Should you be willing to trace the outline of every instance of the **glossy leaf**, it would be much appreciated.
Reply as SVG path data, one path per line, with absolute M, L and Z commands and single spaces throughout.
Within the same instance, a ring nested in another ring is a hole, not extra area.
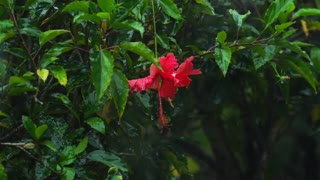
M 22 116 L 22 120 L 23 124 L 24 127 L 33 138 L 37 137 L 36 136 L 35 132 L 37 127 L 36 126 L 28 116 Z
M 52 72 L 53 76 L 57 79 L 60 84 L 60 85 L 65 86 L 66 86 L 67 82 L 67 75 L 65 69 L 61 66 L 56 66 L 52 67 L 50 71 Z
M 97 0 L 98 4 L 98 5 L 103 11 L 108 12 L 112 12 L 112 11 L 115 7 L 115 0 Z
M 139 32 L 141 37 L 143 37 L 144 31 L 145 31 L 143 25 L 139 22 L 132 20 L 126 20 L 115 24 L 113 24 L 113 28 L 118 29 L 126 29 L 135 30 Z
M 246 14 L 240 15 L 236 10 L 230 9 L 229 8 L 229 13 L 231 14 L 233 19 L 236 23 L 238 27 L 238 28 L 242 27 L 244 21 L 251 13 L 249 10 Z
M 42 46 L 48 42 L 49 41 L 57 37 L 58 36 L 66 33 L 70 31 L 62 29 L 56 29 L 54 30 L 49 30 L 45 32 L 41 33 L 40 37 L 39 38 L 39 42 L 40 46 Z
M 118 71 L 114 71 L 113 77 L 111 83 L 111 95 L 112 95 L 115 106 L 118 112 L 119 119 L 121 119 L 127 103 L 128 93 L 129 95 L 129 90 L 128 81 L 126 77 L 122 72 Z
M 159 68 L 161 68 L 158 61 L 155 57 L 154 54 L 144 43 L 140 42 L 126 42 L 121 45 L 121 48 L 128 50 L 134 53 L 139 55 L 148 60 L 154 64 Z
M 101 50 L 97 51 L 91 52 L 90 56 L 91 64 L 91 76 L 94 86 L 95 87 L 98 99 L 99 99 L 103 96 L 109 85 L 111 81 L 113 73 L 114 61 L 113 57 L 108 50 Z
M 317 72 L 320 73 L 320 48 L 314 47 L 316 48 L 312 48 L 310 53 L 312 65 Z
M 295 19 L 302 16 L 320 16 L 320 9 L 314 8 L 302 8 L 300 9 L 296 12 L 293 14 L 292 18 Z
M 195 2 L 203 6 L 204 8 L 205 6 L 205 10 L 204 12 L 209 15 L 215 15 L 214 9 L 213 8 L 208 0 L 195 0 Z
M 292 57 L 284 57 L 285 59 L 285 63 L 302 76 L 311 86 L 314 90 L 316 92 L 317 92 L 317 88 L 319 84 L 317 80 L 308 66 L 300 59 Z
M 215 60 L 222 72 L 225 77 L 231 60 L 231 57 L 232 53 L 230 48 L 226 47 L 224 48 L 215 48 Z
M 74 154 L 76 155 L 81 153 L 87 148 L 88 142 L 88 137 L 86 137 L 82 139 L 78 145 L 74 150 Z
M 38 69 L 36 72 L 37 74 L 40 78 L 41 80 L 42 78 L 43 82 L 45 82 L 49 74 L 49 70 L 45 69 L 40 69 L 42 70 Z
M 35 129 L 35 139 L 38 140 L 40 139 L 44 132 L 48 129 L 48 125 L 44 124 L 45 125 L 41 125 Z
M 96 117 L 92 117 L 94 118 L 91 118 L 85 121 L 90 127 L 99 132 L 103 134 L 105 134 L 105 126 L 104 121 L 100 118 Z
M 88 154 L 87 158 L 92 161 L 99 162 L 104 164 L 110 167 L 115 167 L 122 171 L 127 172 L 128 170 L 125 166 L 125 165 L 121 160 L 119 157 L 112 153 L 101 150 L 97 150 Z
M 266 27 L 269 27 L 280 15 L 282 13 L 289 9 L 293 4 L 293 0 L 276 0 L 272 2 L 272 3 L 267 10 L 265 14 L 264 21 L 265 19 Z
M 176 5 L 174 2 L 175 1 L 169 0 L 159 0 L 161 6 L 163 11 L 169 16 L 177 20 L 181 20 L 182 18 L 181 14 Z
M 67 12 L 78 11 L 86 13 L 90 12 L 89 11 L 90 3 L 91 3 L 93 2 L 85 1 L 74 1 L 68 4 L 63 8 L 62 12 Z
M 59 93 L 55 93 L 51 95 L 53 96 L 53 97 L 58 99 L 61 100 L 62 103 L 68 107 L 72 106 L 71 105 L 71 102 L 67 96 L 63 94 Z

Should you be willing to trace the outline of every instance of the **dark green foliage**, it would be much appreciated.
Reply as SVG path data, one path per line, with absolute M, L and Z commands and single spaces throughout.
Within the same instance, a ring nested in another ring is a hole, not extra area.
M 290 0 L 259 1 L 159 0 L 99 0 L 95 1 L 31 0 L 22 1 L 0 0 L 0 179 L 104 179 L 108 180 L 135 179 L 218 179 L 226 180 L 272 179 L 319 179 L 320 146 L 319 135 L 320 106 L 319 87 L 320 59 L 319 38 L 320 22 L 318 1 L 303 2 Z M 157 58 L 165 55 L 172 51 L 180 63 L 189 56 L 194 56 L 195 69 L 201 68 L 202 74 L 194 77 L 188 89 L 180 88 L 173 102 L 163 101 L 163 108 L 170 125 L 170 129 L 158 129 L 159 104 L 156 90 L 136 93 L 130 91 L 127 80 L 149 76 L 149 68 L 152 63 L 161 68 Z

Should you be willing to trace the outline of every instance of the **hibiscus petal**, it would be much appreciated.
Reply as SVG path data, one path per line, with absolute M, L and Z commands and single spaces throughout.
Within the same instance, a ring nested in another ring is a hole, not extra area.
M 163 70 L 162 74 L 163 73 L 169 73 L 174 72 L 177 67 L 178 67 L 177 59 L 175 57 L 173 53 L 168 53 L 167 56 L 163 57 L 162 56 L 159 60 L 159 62 Z
M 172 100 L 174 100 L 176 92 L 177 92 L 177 87 L 175 85 L 174 81 L 168 80 L 163 80 L 162 83 L 160 90 L 160 96 L 167 100 L 170 98 Z
M 156 83 L 157 82 L 158 82 L 154 76 L 147 76 L 147 77 L 136 79 L 130 80 L 128 81 L 129 85 L 131 91 L 136 91 L 138 92 L 143 91 L 147 89 L 153 88 L 153 89 L 157 88 Z
M 177 84 L 178 87 L 188 87 L 191 81 L 191 78 L 190 80 L 189 75 L 197 75 L 202 73 L 200 69 L 193 69 L 193 65 L 192 60 L 193 62 L 193 58 L 191 55 L 185 62 L 180 65 L 176 73 L 176 79 L 178 79 Z

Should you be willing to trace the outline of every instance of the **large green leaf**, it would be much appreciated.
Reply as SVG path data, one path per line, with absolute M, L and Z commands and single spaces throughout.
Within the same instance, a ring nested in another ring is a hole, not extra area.
M 222 72 L 224 76 L 226 75 L 231 59 L 232 52 L 230 48 L 226 47 L 222 48 L 215 48 L 215 60 Z
M 296 22 L 286 22 L 275 26 L 275 30 L 279 33 L 284 31 L 285 29 L 289 27 Z
M 113 77 L 111 83 L 111 94 L 117 110 L 118 112 L 119 119 L 121 119 L 122 116 L 126 106 L 127 100 L 128 95 L 129 91 L 128 81 L 126 77 L 122 72 L 118 71 L 114 71 Z
M 12 30 L 7 32 L 1 33 L 0 34 L 0 43 L 1 43 L 15 36 L 15 32 Z
M 105 134 L 105 126 L 104 121 L 100 118 L 96 117 L 92 117 L 94 118 L 91 118 L 85 121 L 90 127 L 103 134 Z
M 42 46 L 48 42 L 49 41 L 62 34 L 69 32 L 68 30 L 60 29 L 57 29 L 53 30 L 49 30 L 41 33 L 40 37 L 39 38 L 39 42 L 40 46 Z
M 103 11 L 108 12 L 112 12 L 112 10 L 116 7 L 115 4 L 116 6 L 115 0 L 97 0 L 98 4 L 98 5 Z
M 204 8 L 204 13 L 208 14 L 209 15 L 215 15 L 215 13 L 213 8 L 209 2 L 207 1 L 209 0 L 195 0 L 195 2 L 203 6 Z
M 97 93 L 98 99 L 99 99 L 103 96 L 111 81 L 113 73 L 113 69 L 114 65 L 113 61 L 114 61 L 113 57 L 108 50 L 101 50 L 99 51 L 95 51 L 91 52 L 90 56 L 91 64 L 91 77 L 95 88 Z
M 35 138 L 36 137 L 35 132 L 37 127 L 33 122 L 28 116 L 22 116 L 22 120 L 24 127 L 33 138 Z
M 285 63 L 302 76 L 311 86 L 314 90 L 316 93 L 317 91 L 317 87 L 319 84 L 317 80 L 313 74 L 311 70 L 305 62 L 300 59 L 290 56 L 284 56 L 286 57 L 281 57 L 283 58 Z
M 143 25 L 139 22 L 132 20 L 124 20 L 124 21 L 117 23 L 113 24 L 113 26 L 112 27 L 116 29 L 124 29 L 135 30 L 139 32 L 140 32 L 141 37 L 143 37 L 143 34 L 145 30 L 144 29 Z
M 104 164 L 110 167 L 115 167 L 122 171 L 127 172 L 128 170 L 125 166 L 125 164 L 120 160 L 122 159 L 112 153 L 101 150 L 97 150 L 88 154 L 87 158 L 92 161 L 99 162 Z
M 176 5 L 172 0 L 159 0 L 161 6 L 164 12 L 169 16 L 177 20 L 181 20 L 182 18 L 181 14 Z
M 296 12 L 294 13 L 292 17 L 294 18 L 292 19 L 295 19 L 302 16 L 320 16 L 320 9 L 312 8 L 304 8 L 300 9 Z
M 154 56 L 154 54 L 144 43 L 140 42 L 126 42 L 122 44 L 121 43 L 121 48 L 125 49 L 137 54 L 150 61 L 154 64 L 159 68 L 161 68 L 158 61 Z
M 272 3 L 267 10 L 265 14 L 264 21 L 265 19 L 266 27 L 269 27 L 281 14 L 282 13 L 289 9 L 294 4 L 293 1 L 294 0 L 276 0 L 272 2 Z
M 251 13 L 249 10 L 246 14 L 240 15 L 236 10 L 230 9 L 229 8 L 229 12 L 232 16 L 238 27 L 238 28 L 242 27 L 243 23 L 243 22 Z
M 67 74 L 65 70 L 62 66 L 55 66 L 51 68 L 51 71 L 53 75 L 58 81 L 61 84 L 59 85 L 66 86 L 67 82 Z
M 312 65 L 317 72 L 320 73 L 320 48 L 316 47 L 314 48 L 312 48 L 310 53 Z

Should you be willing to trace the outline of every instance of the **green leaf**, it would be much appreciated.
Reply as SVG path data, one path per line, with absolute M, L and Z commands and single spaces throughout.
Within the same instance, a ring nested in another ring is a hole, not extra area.
M 302 16 L 320 16 L 320 9 L 314 8 L 304 8 L 300 9 L 296 12 L 293 14 L 292 18 L 295 19 Z
M 222 72 L 225 77 L 231 60 L 231 57 L 232 53 L 230 48 L 226 47 L 224 48 L 215 48 L 215 60 Z
M 16 96 L 14 95 L 19 95 L 25 92 L 34 91 L 35 91 L 38 89 L 32 85 L 30 81 L 32 79 L 29 77 L 23 77 L 11 76 L 9 80 L 9 95 Z
M 32 137 L 36 139 L 36 129 L 37 127 L 28 116 L 22 116 L 22 121 L 25 128 Z
M 63 173 L 61 179 L 64 180 L 74 180 L 76 172 L 75 171 L 73 168 L 65 167 L 63 169 Z
M 46 140 L 45 141 L 41 141 L 40 144 L 45 146 L 52 150 L 52 151 L 57 152 L 57 150 L 55 146 L 52 141 Z
M 285 29 L 289 27 L 296 22 L 285 22 L 287 23 L 283 23 L 279 25 L 277 25 L 275 26 L 275 30 L 279 33 L 284 31 Z
M 113 57 L 108 50 L 101 50 L 97 51 L 91 52 L 90 56 L 91 64 L 91 77 L 95 88 L 97 93 L 98 99 L 99 99 L 103 96 L 111 81 L 113 73 L 114 61 Z
M 299 42 L 290 42 L 286 40 L 278 40 L 280 41 L 275 41 L 274 44 L 276 45 L 280 45 L 289 49 L 294 52 L 295 52 L 300 55 L 304 57 L 309 60 L 310 60 L 310 58 L 308 54 L 303 50 L 301 48 L 299 45 L 300 45 Z
M 40 125 L 40 126 L 36 128 L 35 133 L 35 139 L 38 140 L 39 140 L 45 131 L 47 130 L 48 126 L 49 125 L 43 124 L 45 125 Z
M 42 32 L 39 38 L 39 42 L 40 46 L 42 46 L 48 42 L 49 41 L 62 34 L 69 32 L 68 30 L 60 29 L 57 29 L 53 30 L 49 30 L 45 32 Z
M 59 93 L 56 93 L 52 94 L 53 97 L 58 99 L 61 100 L 62 103 L 68 107 L 71 107 L 71 102 L 67 96 L 63 94 Z
M 20 28 L 20 33 L 23 34 L 30 36 L 39 37 L 40 37 L 40 36 L 42 32 L 38 29 L 35 27 L 25 27 L 21 29 Z
M 264 65 L 268 62 L 273 59 L 273 58 L 277 52 L 276 46 L 272 45 L 268 45 L 264 47 L 263 51 L 259 53 L 260 52 L 254 52 L 253 58 L 253 62 L 256 70 L 257 69 L 258 69 Z
M 116 6 L 115 0 L 97 0 L 98 4 L 98 5 L 103 11 L 108 12 L 112 12 L 112 11 Z
M 67 82 L 67 75 L 65 69 L 61 66 L 55 66 L 53 67 L 52 67 L 50 71 L 51 71 L 54 77 L 59 81 L 60 85 L 65 86 L 66 86 Z
M 317 80 L 310 69 L 305 62 L 304 63 L 301 59 L 295 58 L 291 56 L 287 56 L 283 57 L 285 63 L 293 69 L 303 77 L 311 86 L 314 90 L 316 93 L 317 91 L 317 87 L 319 84 Z
M 229 12 L 232 16 L 238 27 L 239 28 L 241 28 L 243 24 L 243 22 L 251 13 L 249 10 L 246 14 L 242 15 L 240 15 L 236 10 L 230 9 L 229 8 Z
M 159 0 L 161 6 L 164 12 L 169 16 L 177 20 L 181 20 L 182 18 L 181 14 L 176 5 L 172 0 Z
M 6 171 L 3 165 L 0 163 L 0 179 L 3 180 L 7 180 L 8 179 Z
M 89 9 L 90 5 L 92 2 L 86 1 L 74 1 L 68 4 L 63 8 L 62 12 L 67 12 L 78 11 L 86 13 L 89 13 Z
M 128 170 L 125 166 L 125 164 L 120 160 L 122 159 L 112 153 L 101 150 L 97 150 L 88 154 L 87 158 L 92 161 L 99 162 L 104 164 L 108 166 L 109 167 L 115 167 L 124 172 L 127 172 Z
M 14 28 L 14 24 L 12 20 L 6 19 L 8 20 L 4 20 L 0 21 L 0 32 L 6 32 L 13 29 Z
M 0 33 L 0 43 L 2 43 L 7 40 L 15 36 L 15 32 L 12 30 L 9 31 L 4 33 Z
M 85 121 L 90 127 L 99 132 L 103 134 L 105 134 L 105 126 L 104 121 L 100 118 L 96 117 L 92 117 L 94 118 L 91 118 Z
M 276 19 L 278 19 L 281 14 L 290 8 L 291 8 L 294 3 L 293 4 L 293 0 L 276 0 L 272 2 L 272 3 L 267 10 L 265 14 L 265 15 L 264 19 L 266 24 L 266 28 L 270 26 Z
M 8 118 L 9 116 L 9 115 L 0 110 L 0 116 Z
M 76 155 L 82 153 L 86 148 L 88 144 L 88 137 L 86 137 L 82 139 L 78 145 L 74 150 L 74 154 Z
M 209 0 L 195 0 L 195 2 L 203 6 L 204 8 L 205 6 L 205 11 L 203 11 L 207 13 L 205 14 L 211 15 L 215 15 L 214 9 L 213 8 L 209 2 L 207 1 Z
M 49 71 L 46 69 L 40 69 L 42 70 L 38 69 L 36 72 L 37 74 L 40 78 L 41 80 L 42 78 L 43 82 L 45 82 L 49 74 Z
M 128 96 L 129 92 L 129 88 L 128 81 L 125 75 L 121 72 L 117 70 L 118 71 L 114 71 L 113 77 L 111 83 L 111 95 L 112 95 L 115 106 L 118 112 L 119 119 L 121 119 L 126 106 Z
M 143 25 L 139 22 L 132 20 L 126 20 L 121 22 L 120 22 L 112 25 L 113 28 L 118 29 L 126 29 L 135 30 L 139 32 L 140 32 L 141 37 L 143 37 L 143 34 L 145 30 L 144 29 Z
M 126 42 L 122 44 L 121 43 L 121 48 L 128 50 L 134 53 L 139 55 L 148 60 L 154 64 L 159 68 L 162 69 L 158 61 L 154 56 L 154 54 L 144 43 L 140 42 Z
M 123 180 L 123 177 L 120 175 L 117 175 L 113 176 L 111 180 Z
M 219 43 L 223 46 L 225 45 L 225 41 L 227 37 L 227 35 L 225 31 L 222 31 L 217 34 L 217 38 L 216 38 Z
M 312 65 L 317 72 L 320 73 L 320 48 L 314 47 L 316 48 L 312 48 L 310 53 Z
M 162 33 L 160 32 L 156 34 L 157 41 L 161 47 L 163 47 L 165 49 L 169 50 L 170 48 L 170 46 L 169 39 L 165 33 Z

